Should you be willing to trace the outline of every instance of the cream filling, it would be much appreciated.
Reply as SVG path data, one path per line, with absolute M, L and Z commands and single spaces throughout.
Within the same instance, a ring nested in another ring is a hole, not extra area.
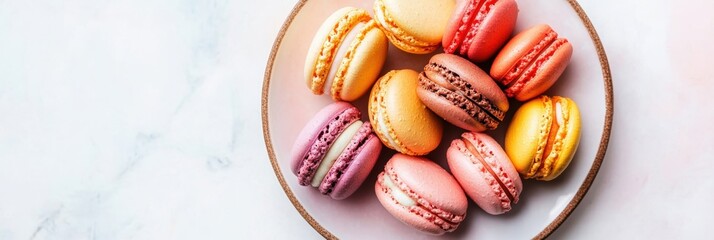
M 397 201 L 400 205 L 408 207 L 417 205 L 416 204 L 416 202 L 404 192 L 396 186 L 396 185 L 387 174 L 383 174 L 382 177 L 383 182 L 386 187 L 390 189 L 392 197 Z
M 340 43 L 339 47 L 333 58 L 332 64 L 330 66 L 330 70 L 326 82 L 325 86 L 328 87 L 328 92 L 331 87 L 334 81 L 333 81 L 336 74 L 351 45 L 353 41 L 361 31 L 365 24 L 365 23 L 360 22 L 351 29 L 350 31 Z
M 358 133 L 359 129 L 362 125 L 362 121 L 357 120 L 349 126 L 336 138 L 335 142 L 331 145 L 320 164 L 311 182 L 311 186 L 315 187 L 319 186 L 330 169 L 339 156 L 351 141 L 354 135 Z
M 392 138 L 385 120 L 386 116 L 384 115 L 386 111 L 379 111 L 378 109 L 377 114 L 377 119 L 379 119 L 378 123 L 378 127 L 379 127 L 384 136 L 392 147 L 394 147 L 396 151 L 402 152 L 402 149 L 398 146 L 393 138 Z
M 558 126 L 563 127 L 565 121 L 563 115 L 562 107 L 560 102 L 556 102 L 555 106 L 556 124 L 557 122 Z

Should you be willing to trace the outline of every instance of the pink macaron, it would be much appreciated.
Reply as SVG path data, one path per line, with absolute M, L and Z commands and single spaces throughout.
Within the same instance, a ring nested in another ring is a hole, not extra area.
M 325 107 L 314 116 L 302 130 L 293 146 L 291 154 L 291 170 L 297 177 L 300 185 L 316 187 L 323 194 L 328 195 L 334 199 L 343 199 L 355 192 L 364 181 L 374 166 L 382 147 L 381 142 L 373 132 L 370 123 L 360 121 L 361 113 L 357 108 L 346 102 L 336 102 Z
M 471 60 L 475 62 L 482 62 L 487 60 L 493 56 L 503 45 L 509 38 L 515 26 L 519 9 L 515 0 L 462 0 L 458 4 L 446 28 L 442 43 L 445 52 L 466 56 Z
M 447 151 L 447 159 L 450 170 L 466 193 L 478 206 L 488 213 L 494 215 L 502 214 L 511 210 L 513 205 L 517 203 L 522 189 L 522 183 L 517 171 L 500 145 L 491 137 L 482 133 L 467 132 L 462 134 L 462 138 L 453 140 Z
M 375 191 L 378 199 L 387 211 L 396 218 L 406 224 L 422 231 L 437 235 L 454 231 L 465 218 L 468 205 L 467 198 L 456 180 L 445 170 L 429 159 L 401 154 L 395 154 L 386 164 L 383 172 L 379 174 L 375 187 Z

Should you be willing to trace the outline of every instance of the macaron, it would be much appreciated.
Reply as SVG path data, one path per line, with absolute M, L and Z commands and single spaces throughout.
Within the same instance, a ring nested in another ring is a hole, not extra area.
M 418 97 L 428 108 L 451 124 L 469 131 L 479 132 L 497 128 L 509 107 L 509 101 L 497 84 L 490 76 L 468 60 L 452 54 L 437 54 L 432 57 L 419 76 L 419 86 L 417 90 Z
M 525 101 L 542 94 L 553 85 L 564 71 L 569 63 L 573 50 L 571 43 L 566 38 L 562 38 L 548 25 L 542 24 L 530 28 L 518 34 L 507 43 L 495 58 L 489 74 L 498 82 L 504 86 L 506 95 L 521 101 Z
M 455 6 L 454 0 L 375 0 L 374 5 L 374 17 L 378 25 L 385 33 L 392 44 L 403 51 L 416 54 L 425 54 L 435 51 L 440 45 L 447 24 Z
M 346 102 L 335 102 L 325 107 L 316 114 L 302 130 L 294 144 L 291 153 L 291 170 L 295 174 L 300 185 L 315 187 L 323 194 L 335 199 L 343 199 L 355 192 L 364 181 L 374 166 L 382 148 L 382 144 L 374 134 L 370 123 L 360 121 L 361 113 L 357 108 Z
M 306 57 L 304 71 L 307 87 L 316 95 L 321 95 L 328 90 L 335 101 L 354 101 L 367 92 L 376 80 L 386 59 L 388 44 L 388 40 L 372 19 L 366 10 L 350 7 L 346 7 L 338 10 L 325 20 L 315 35 L 310 46 Z
M 453 53 L 468 57 L 471 60 L 475 62 L 482 62 L 491 58 L 503 45 L 509 38 L 516 24 L 518 12 L 518 7 L 515 0 L 464 0 L 459 2 L 453 15 L 448 23 L 442 43 L 446 53 Z
M 522 183 L 518 173 L 502 148 L 494 139 L 483 133 L 466 132 L 462 134 L 460 138 L 453 140 L 447 151 L 447 162 L 452 173 L 466 193 L 478 206 L 488 213 L 494 215 L 502 214 L 511 210 L 513 205 L 518 203 L 520 194 L 522 190 Z
M 409 155 L 426 155 L 439 145 L 443 134 L 443 122 L 420 101 L 417 95 L 418 74 L 415 70 L 405 69 L 403 70 L 392 70 L 380 78 L 374 86 L 370 94 L 368 106 L 369 112 L 369 118 L 373 125 L 375 132 L 379 138 L 387 147 Z
M 390 214 L 405 224 L 425 232 L 438 235 L 456 230 L 459 225 L 465 218 L 468 205 L 467 198 L 456 180 L 445 170 L 429 159 L 399 154 L 395 154 L 386 164 L 383 171 L 378 175 L 378 179 L 375 185 L 375 190 L 378 200 Z
M 552 97 L 542 96 L 527 102 L 517 110 L 506 133 L 505 140 L 505 150 L 518 172 L 525 178 L 533 178 L 548 181 L 555 179 L 565 170 L 571 161 L 577 149 L 581 134 L 581 122 L 579 109 L 574 101 L 568 98 L 557 96 Z

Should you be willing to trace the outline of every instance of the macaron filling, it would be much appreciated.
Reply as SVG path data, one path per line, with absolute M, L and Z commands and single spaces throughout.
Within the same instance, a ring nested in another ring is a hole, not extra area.
M 538 179 L 547 177 L 550 173 L 561 149 L 566 133 L 566 125 L 568 120 L 569 114 L 564 112 L 565 107 L 561 105 L 569 103 L 567 99 L 555 96 L 552 100 L 554 119 L 552 122 L 550 133 L 548 137 L 548 142 L 546 145 L 542 158 L 545 159 L 545 163 L 541 167 L 536 175 Z
M 422 217 L 432 223 L 433 223 L 445 231 L 449 232 L 454 231 L 465 217 L 465 214 L 457 215 L 437 207 L 427 201 L 412 190 L 403 182 L 401 182 L 394 169 L 387 166 L 384 171 L 378 177 L 378 183 L 381 187 L 382 191 L 388 194 L 391 198 L 394 201 L 412 213 Z
M 354 107 L 350 107 L 337 114 L 329 121 L 325 124 L 317 135 L 313 143 L 306 151 L 303 155 L 302 160 L 297 168 L 296 174 L 298 178 L 299 184 L 305 186 L 310 185 L 318 167 L 319 167 L 329 149 L 344 130 L 354 122 L 359 120 L 360 115 L 361 115 L 358 109 Z
M 383 103 L 384 101 L 383 87 L 390 81 L 396 72 L 397 71 L 391 71 L 384 76 L 378 81 L 373 90 L 377 94 L 372 94 L 373 100 L 371 98 L 370 101 L 375 103 L 370 103 L 370 112 L 373 118 L 372 122 L 378 130 L 376 132 L 379 137 L 386 146 L 397 151 L 407 153 L 409 154 L 414 152 L 409 151 L 398 144 L 393 132 L 389 127 L 389 119 L 386 112 L 386 108 Z
M 320 95 L 324 92 L 325 83 L 331 70 L 339 47 L 347 35 L 357 24 L 369 21 L 371 18 L 365 10 L 359 9 L 352 9 L 340 19 L 337 22 L 326 38 L 317 58 L 312 76 L 310 87 L 313 93 Z
M 321 183 L 332 166 L 343 151 L 351 141 L 352 137 L 357 133 L 362 123 L 361 121 L 357 120 L 349 125 L 344 131 L 342 131 L 329 148 L 323 159 L 321 160 L 319 165 L 311 181 L 311 186 L 315 187 L 319 187 Z
M 349 144 L 345 148 L 326 174 L 319 187 L 319 191 L 324 194 L 329 194 L 333 192 L 334 187 L 351 164 L 357 154 L 358 155 L 364 148 L 368 140 L 375 138 L 371 125 L 369 122 L 362 124 L 358 131 L 352 138 Z
M 398 187 L 394 183 L 388 175 L 382 174 L 380 175 L 382 182 L 382 184 L 388 188 L 391 193 L 392 198 L 395 200 L 401 205 L 406 207 L 415 206 L 416 202 L 407 194 Z
M 393 138 L 390 133 L 389 128 L 386 123 L 388 120 L 386 114 L 386 110 L 381 110 L 383 111 L 377 111 L 378 127 L 379 127 L 381 132 L 385 133 L 384 137 L 390 145 L 394 147 L 395 149 L 396 150 L 401 152 L 403 149 L 397 144 Z
M 339 45 L 330 65 L 330 70 L 325 82 L 325 86 L 333 88 L 334 84 L 335 77 L 338 71 L 344 63 L 345 58 L 351 48 L 354 43 L 353 41 L 357 38 L 358 34 L 361 33 L 364 28 L 365 23 L 359 22 L 353 27 L 349 31 L 339 43 Z M 332 44 L 326 42 L 326 45 Z
M 484 143 L 477 139 L 476 147 L 466 136 L 461 139 L 466 149 L 461 151 L 464 153 L 468 152 L 470 154 L 470 158 L 473 164 L 477 166 L 482 173 L 486 180 L 491 185 L 494 192 L 501 200 L 501 204 L 504 210 L 507 211 L 511 209 L 511 202 L 516 203 L 518 202 L 518 193 L 512 180 L 504 170 L 502 167 L 498 166 L 493 157 L 493 153 L 487 149 Z
M 425 66 L 424 71 L 419 76 L 419 86 L 426 90 L 434 93 L 450 101 L 453 105 L 458 106 L 476 120 L 488 129 L 495 129 L 503 119 L 506 112 L 500 109 L 490 100 L 475 90 L 473 86 L 461 78 L 458 74 L 447 69 L 447 68 L 436 63 L 430 63 Z
M 382 0 L 376 0 L 374 3 L 374 12 L 375 18 L 379 26 L 384 30 L 385 34 L 394 45 L 400 48 L 404 48 L 410 52 L 421 53 L 425 53 L 433 51 L 438 47 L 439 43 L 430 43 L 416 39 L 412 36 L 408 34 L 395 23 L 387 10 Z

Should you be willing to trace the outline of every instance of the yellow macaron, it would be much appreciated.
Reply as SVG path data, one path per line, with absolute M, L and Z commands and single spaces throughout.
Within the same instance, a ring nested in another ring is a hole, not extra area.
M 506 133 L 505 142 L 505 150 L 518 172 L 526 178 L 549 181 L 559 176 L 567 167 L 571 161 L 577 149 L 581 134 L 581 122 L 579 109 L 574 101 L 568 98 L 557 96 L 552 97 L 542 96 L 527 102 L 517 110 Z
M 443 124 L 440 118 L 419 101 L 416 91 L 418 84 L 418 74 L 415 70 L 405 69 L 390 71 L 379 79 L 371 91 L 368 106 L 369 118 L 378 137 L 387 147 L 409 155 L 425 155 L 434 150 L 440 144 L 443 133 Z
M 376 80 L 386 59 L 388 45 L 388 41 L 384 33 L 379 29 L 366 10 L 352 7 L 346 7 L 338 10 L 325 20 L 315 35 L 307 53 L 304 70 L 305 78 L 308 88 L 316 95 L 321 95 L 325 92 L 325 88 L 329 88 L 330 94 L 335 101 L 354 101 L 367 92 Z
M 418 54 L 426 54 L 434 51 L 440 46 L 446 27 L 455 7 L 455 2 L 452 0 L 376 0 L 373 7 L 374 11 L 375 19 L 379 26 L 385 33 L 390 42 L 400 49 L 406 52 Z

